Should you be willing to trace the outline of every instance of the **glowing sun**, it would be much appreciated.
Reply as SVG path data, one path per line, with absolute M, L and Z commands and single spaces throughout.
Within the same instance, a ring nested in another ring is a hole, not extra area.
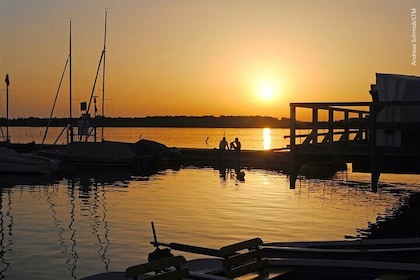
M 257 87 L 257 98 L 259 101 L 266 102 L 271 102 L 275 100 L 276 99 L 276 95 L 278 95 L 278 90 L 274 83 L 269 83 L 265 82 L 267 83 L 260 83 Z
M 265 100 L 269 100 L 273 99 L 274 95 L 274 90 L 275 92 L 274 86 L 269 84 L 264 84 L 259 87 L 259 94 L 261 99 Z

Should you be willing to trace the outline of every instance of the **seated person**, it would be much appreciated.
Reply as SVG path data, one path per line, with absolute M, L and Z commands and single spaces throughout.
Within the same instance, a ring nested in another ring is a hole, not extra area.
M 219 144 L 219 149 L 222 150 L 227 150 L 228 148 L 228 143 L 225 137 L 223 137 Z

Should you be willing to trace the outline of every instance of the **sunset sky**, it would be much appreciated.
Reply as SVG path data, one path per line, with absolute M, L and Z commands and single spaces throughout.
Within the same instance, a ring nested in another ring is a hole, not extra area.
M 138 117 L 162 115 L 183 115 L 192 116 L 215 115 L 260 115 L 280 118 L 289 116 L 289 102 L 370 101 L 370 84 L 375 83 L 375 72 L 420 75 L 419 66 L 412 66 L 412 9 L 420 10 L 420 2 L 416 0 L 358 0 L 348 1 L 318 0 L 181 0 L 177 1 L 161 0 L 0 0 L 0 116 L 6 116 L 4 78 L 7 72 L 10 77 L 10 117 L 48 117 L 50 112 L 69 51 L 69 25 L 72 18 L 73 115 L 80 116 L 79 103 L 89 99 L 103 46 L 105 10 L 108 10 L 105 94 L 105 116 Z M 60 93 L 54 117 L 69 117 L 69 80 L 67 71 Z M 102 82 L 100 77 L 95 93 L 101 99 Z

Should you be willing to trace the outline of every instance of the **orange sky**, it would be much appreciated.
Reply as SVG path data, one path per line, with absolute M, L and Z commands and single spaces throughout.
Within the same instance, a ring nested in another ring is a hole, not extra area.
M 260 115 L 276 117 L 289 117 L 289 102 L 370 101 L 369 88 L 375 81 L 375 72 L 420 75 L 418 66 L 412 66 L 411 21 L 411 9 L 420 9 L 420 2 L 416 0 L 397 1 L 393 0 L 316 1 L 304 0 L 236 0 L 220 1 L 210 0 L 154 1 L 138 0 L 71 0 L 42 1 L 38 0 L 0 0 L 0 115 L 5 116 L 4 75 L 10 74 L 10 117 L 49 116 L 68 52 L 69 22 L 72 17 L 73 65 L 73 115 L 80 115 L 79 102 L 89 99 L 103 44 L 105 9 L 108 9 L 105 93 L 105 116 L 140 117 L 151 115 Z M 66 118 L 69 114 L 67 73 L 54 116 Z M 101 96 L 102 83 L 100 79 L 95 95 Z

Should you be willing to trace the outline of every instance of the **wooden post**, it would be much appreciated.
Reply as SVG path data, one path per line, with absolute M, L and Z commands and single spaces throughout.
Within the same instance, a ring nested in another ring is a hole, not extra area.
M 296 109 L 295 105 L 291 104 L 290 107 L 290 189 L 295 189 L 295 185 L 297 177 L 298 169 L 296 150 Z
M 378 169 L 376 157 L 377 157 L 376 152 L 376 121 L 378 109 L 376 104 L 372 103 L 370 106 L 370 119 L 369 140 L 369 151 L 370 155 L 371 175 L 371 190 L 375 192 L 377 192 L 377 187 L 379 179 L 380 173 L 379 169 Z
M 316 107 L 312 108 L 312 125 L 313 123 L 312 130 L 313 140 L 313 144 L 317 144 L 318 142 L 318 108 L 314 108 Z
M 334 123 L 334 112 L 333 108 L 329 107 L 328 112 L 329 113 L 328 120 L 329 130 L 328 135 L 328 139 L 326 139 L 327 141 L 331 143 L 334 142 L 334 127 L 333 129 Z
M 358 141 L 362 140 L 366 140 L 367 138 L 366 128 L 365 127 L 361 125 L 357 130 L 356 137 L 355 135 L 354 140 L 358 140 Z M 363 121 L 363 113 L 358 113 L 358 121 L 361 122 Z
M 344 137 L 344 141 L 346 141 L 346 143 L 349 139 L 349 126 L 348 128 L 349 120 L 349 111 L 345 111 L 344 114 L 344 122 L 346 125 L 344 133 L 345 139 Z

